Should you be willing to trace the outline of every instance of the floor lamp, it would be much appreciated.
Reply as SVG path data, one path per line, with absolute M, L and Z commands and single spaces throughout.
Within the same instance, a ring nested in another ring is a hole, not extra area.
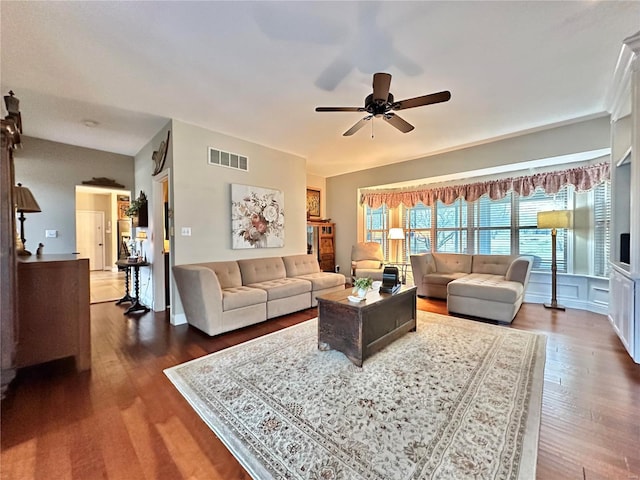
M 562 228 L 567 229 L 572 227 L 573 219 L 572 211 L 566 210 L 553 210 L 555 211 L 538 212 L 537 217 L 537 229 L 551 229 L 552 241 L 552 263 L 551 267 L 552 277 L 552 296 L 550 304 L 544 304 L 545 308 L 561 310 L 565 310 L 565 307 L 558 304 L 557 299 L 557 268 L 556 245 L 557 229 Z
M 404 240 L 405 236 L 404 237 L 404 232 L 402 228 L 391 228 L 389 229 L 388 238 L 390 240 Z M 397 243 L 396 246 L 396 262 L 394 263 L 399 263 L 398 257 L 399 249 Z
M 19 183 L 14 187 L 14 199 L 16 207 L 16 211 L 20 214 L 18 218 L 20 222 L 20 236 L 22 243 L 23 250 L 18 252 L 19 255 L 30 255 L 31 253 L 25 248 L 24 222 L 26 218 L 23 213 L 31 213 L 42 212 L 32 193 L 27 187 L 23 187 L 21 183 Z

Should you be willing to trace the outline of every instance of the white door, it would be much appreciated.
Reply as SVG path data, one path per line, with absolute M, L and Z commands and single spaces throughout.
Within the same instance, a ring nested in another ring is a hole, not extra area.
M 80 258 L 89 258 L 89 264 L 90 270 L 104 270 L 104 212 L 94 211 L 82 211 L 80 210 L 76 212 L 76 237 L 77 250 L 80 254 Z

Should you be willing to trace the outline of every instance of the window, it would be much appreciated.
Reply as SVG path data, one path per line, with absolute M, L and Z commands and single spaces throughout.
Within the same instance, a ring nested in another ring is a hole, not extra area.
M 455 253 L 490 254 L 520 254 L 533 256 L 535 270 L 550 270 L 551 260 L 551 231 L 537 229 L 537 211 L 572 208 L 568 201 L 568 191 L 573 191 L 572 187 L 567 187 L 555 195 L 549 195 L 540 190 L 529 197 L 522 197 L 509 193 L 502 199 L 493 201 L 485 195 L 475 202 L 469 202 L 459 199 L 451 205 L 445 205 L 439 202 L 434 207 L 428 207 L 421 204 L 415 207 L 404 209 L 403 224 L 409 239 L 408 254 L 422 253 L 431 251 Z M 567 272 L 568 258 L 568 234 L 566 230 L 557 230 L 557 263 L 559 272 Z
M 408 242 L 408 251 L 411 253 L 426 253 L 432 251 L 432 209 L 420 204 L 413 208 L 404 210 L 405 216 L 403 223 Z
M 475 252 L 481 254 L 511 254 L 512 248 L 511 242 L 512 238 L 512 193 L 508 193 L 504 199 L 493 201 L 486 196 L 481 197 L 478 201 L 470 204 L 473 220 L 470 226 L 472 233 L 473 242 L 470 248 L 470 252 Z
M 492 200 L 485 195 L 473 203 L 460 199 L 449 205 L 438 202 L 433 206 L 417 205 L 411 208 L 401 207 L 401 224 L 405 230 L 407 240 L 403 254 L 409 255 L 435 251 L 440 252 L 482 254 L 530 255 L 534 258 L 533 270 L 549 272 L 551 268 L 552 238 L 550 229 L 537 229 L 537 215 L 539 211 L 574 209 L 575 187 L 568 185 L 555 194 L 548 194 L 541 190 L 537 190 L 527 198 L 510 192 L 503 199 Z M 604 182 L 592 188 L 590 204 L 593 227 L 592 254 L 589 267 L 584 263 L 584 273 L 600 276 L 608 276 L 610 229 L 610 182 Z M 384 206 L 374 210 L 365 207 L 367 222 L 366 240 L 380 242 L 387 257 L 387 238 L 389 211 Z M 573 253 L 572 248 L 573 230 L 558 229 L 556 239 L 557 272 L 564 273 L 573 273 Z
M 436 242 L 436 247 L 435 251 L 452 253 L 459 252 L 467 253 L 467 203 L 461 199 L 457 199 L 452 205 L 446 205 L 438 201 L 435 208 L 437 221 L 435 226 Z
M 518 222 L 518 241 L 516 253 L 533 256 L 534 260 L 533 269 L 547 271 L 551 270 L 552 240 L 550 229 L 537 229 L 537 212 L 542 211 L 573 209 L 573 206 L 568 204 L 568 191 L 573 192 L 573 186 L 567 186 L 554 195 L 538 190 L 529 197 L 520 197 L 517 202 Z M 568 263 L 567 252 L 569 231 L 565 229 L 558 229 L 556 239 L 557 272 L 566 273 Z
M 383 205 L 375 210 L 365 206 L 365 241 L 370 242 L 376 242 L 381 244 L 385 257 L 388 258 L 388 244 L 389 210 L 386 205 Z

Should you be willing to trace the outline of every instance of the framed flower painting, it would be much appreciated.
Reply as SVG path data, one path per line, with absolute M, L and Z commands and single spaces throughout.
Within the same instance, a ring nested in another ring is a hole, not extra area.
M 232 221 L 232 249 L 284 247 L 284 196 L 282 191 L 268 188 L 235 184 L 231 184 L 232 209 L 231 213 Z

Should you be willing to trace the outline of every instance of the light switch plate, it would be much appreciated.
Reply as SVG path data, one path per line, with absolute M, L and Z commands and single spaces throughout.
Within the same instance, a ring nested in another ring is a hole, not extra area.
M 45 230 L 45 237 L 48 238 L 56 238 L 57 236 L 57 230 Z
M 184 236 L 191 236 L 191 227 L 182 227 L 181 230 L 181 235 Z

